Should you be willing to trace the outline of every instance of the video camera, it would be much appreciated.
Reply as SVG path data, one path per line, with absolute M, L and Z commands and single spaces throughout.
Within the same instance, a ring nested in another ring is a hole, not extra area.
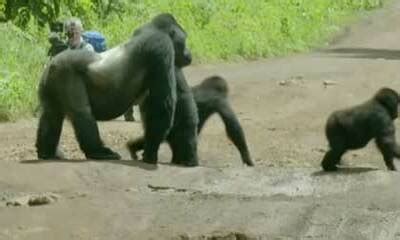
M 51 46 L 49 50 L 48 51 L 48 56 L 54 57 L 54 56 L 68 48 L 68 46 L 62 38 L 63 34 L 64 26 L 63 22 L 59 21 L 55 21 L 55 22 L 49 24 L 49 27 L 51 32 L 48 38 L 49 43 L 50 41 Z
M 59 21 L 55 21 L 55 22 L 49 24 L 50 31 L 52 32 L 63 33 L 64 27 L 64 26 L 63 22 Z

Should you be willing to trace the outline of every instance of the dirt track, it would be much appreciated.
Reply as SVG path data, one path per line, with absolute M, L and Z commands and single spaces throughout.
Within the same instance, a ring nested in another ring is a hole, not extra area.
M 24 240 L 29 239 L 91 239 L 227 239 L 343 239 L 400 240 L 400 174 L 386 171 L 381 157 L 372 144 L 365 149 L 347 154 L 344 160 L 345 170 L 334 174 L 320 173 L 319 163 L 326 148 L 323 128 L 327 115 L 333 110 L 358 103 L 368 98 L 380 87 L 387 86 L 400 90 L 399 72 L 400 58 L 400 1 L 396 0 L 391 6 L 376 12 L 371 17 L 349 28 L 329 48 L 309 54 L 247 63 L 196 66 L 188 68 L 186 74 L 192 85 L 210 75 L 219 74 L 228 79 L 232 90 L 231 99 L 243 125 L 257 167 L 249 168 L 242 165 L 236 150 L 226 139 L 223 126 L 217 118 L 211 119 L 201 137 L 200 147 L 201 168 L 181 168 L 167 164 L 170 154 L 165 146 L 160 156 L 162 164 L 155 167 L 128 160 L 104 162 L 86 161 L 78 149 L 69 124 L 63 130 L 62 147 L 68 158 L 77 160 L 40 162 L 35 159 L 34 139 L 37 122 L 33 119 L 0 125 L 0 239 Z M 100 124 L 100 131 L 105 142 L 129 159 L 123 146 L 129 137 L 141 134 L 140 123 L 127 123 L 120 120 Z M 13 198 L 42 193 L 56 193 L 56 201 L 47 205 L 32 207 L 5 206 Z

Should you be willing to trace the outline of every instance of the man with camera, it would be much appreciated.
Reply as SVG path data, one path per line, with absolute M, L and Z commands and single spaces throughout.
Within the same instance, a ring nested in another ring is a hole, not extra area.
M 51 31 L 52 31 L 48 39 L 51 45 L 50 50 L 49 48 L 48 54 L 51 58 L 55 56 L 66 49 L 86 49 L 90 51 L 94 51 L 93 46 L 85 41 L 82 37 L 83 28 L 81 21 L 77 18 L 73 18 L 68 20 L 63 24 L 59 21 L 55 23 L 50 26 Z M 63 27 L 67 36 L 67 40 L 65 43 L 62 39 L 62 37 Z

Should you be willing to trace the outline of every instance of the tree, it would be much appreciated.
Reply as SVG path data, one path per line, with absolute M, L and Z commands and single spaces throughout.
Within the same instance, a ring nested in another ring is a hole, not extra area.
M 11 21 L 18 26 L 22 28 L 26 27 L 30 20 L 35 20 L 39 26 L 43 27 L 47 23 L 54 23 L 61 14 L 77 16 L 84 18 L 88 18 L 89 15 L 93 13 L 97 15 L 97 19 L 105 19 L 111 12 L 123 12 L 124 0 L 0 0 L 0 22 Z

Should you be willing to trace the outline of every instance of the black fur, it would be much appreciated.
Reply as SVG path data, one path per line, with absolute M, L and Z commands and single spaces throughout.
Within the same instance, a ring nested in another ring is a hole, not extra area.
M 199 124 L 198 128 L 199 134 L 205 123 L 213 113 L 218 113 L 224 123 L 227 135 L 239 151 L 241 156 L 242 162 L 250 166 L 254 166 L 254 163 L 250 155 L 247 145 L 244 132 L 239 121 L 230 104 L 228 99 L 229 89 L 226 80 L 219 76 L 211 76 L 198 85 L 193 87 L 193 92 L 198 109 L 199 115 Z
M 135 36 L 126 43 L 103 53 L 99 54 L 85 50 L 67 50 L 54 57 L 44 72 L 39 87 L 39 97 L 43 111 L 41 115 L 38 128 L 36 145 L 38 157 L 42 159 L 55 158 L 59 157 L 56 152 L 61 132 L 63 120 L 66 115 L 71 121 L 80 147 L 88 159 L 119 159 L 120 155 L 106 147 L 101 141 L 96 120 L 109 120 L 121 115 L 133 104 L 139 101 L 143 95 L 147 93 L 148 112 L 145 124 L 145 132 L 144 161 L 150 163 L 156 163 L 160 143 L 166 138 L 173 123 L 176 101 L 176 87 L 175 62 L 191 62 L 191 56 L 185 45 L 186 33 L 170 14 L 161 14 L 135 32 Z
M 205 123 L 213 113 L 219 114 L 225 125 L 226 131 L 229 138 L 235 145 L 239 151 L 243 162 L 244 163 L 250 166 L 254 166 L 254 162 L 252 160 L 248 149 L 243 130 L 228 100 L 228 86 L 226 80 L 218 76 L 213 76 L 206 79 L 200 84 L 192 88 L 193 93 L 198 112 L 198 126 L 197 130 L 199 135 Z M 175 156 L 174 152 L 178 152 L 185 149 L 181 147 L 182 139 L 186 136 L 178 133 L 184 133 L 187 128 L 183 120 L 175 121 L 170 135 L 167 139 L 167 141 L 172 148 L 173 154 L 172 162 L 178 164 L 186 164 L 173 156 Z M 144 145 L 144 138 L 139 138 L 127 144 L 131 154 L 132 158 L 137 159 L 136 153 L 142 149 Z M 179 109 L 179 105 L 178 103 L 176 115 L 177 119 L 188 119 L 180 117 Z M 177 78 L 178 83 L 179 85 L 179 78 Z M 176 75 L 179 76 L 185 77 L 182 75 Z
M 68 48 L 68 45 L 60 39 L 59 35 L 56 33 L 51 33 L 53 34 L 49 37 L 49 41 L 51 45 L 51 46 L 48 51 L 48 56 L 53 57 L 60 53 Z
M 168 142 L 172 152 L 172 163 L 188 166 L 198 166 L 197 143 L 197 126 L 199 122 L 197 109 L 192 92 L 186 81 L 185 77 L 181 69 L 183 67 L 176 67 L 177 95 L 177 100 L 175 117 L 173 126 L 166 140 Z M 137 159 L 136 152 L 143 149 L 146 141 L 143 137 L 141 137 L 128 142 L 127 146 L 131 154 L 132 158 Z M 149 109 L 147 98 L 140 104 L 140 110 L 142 119 L 146 119 L 148 114 L 147 110 Z
M 398 106 L 400 98 L 397 92 L 388 88 L 382 88 L 377 92 L 373 98 L 362 104 L 345 110 L 336 111 L 329 116 L 326 126 L 326 136 L 329 142 L 330 149 L 326 154 L 321 162 L 322 168 L 326 171 L 333 171 L 337 170 L 337 164 L 339 164 L 342 156 L 347 150 L 358 149 L 366 146 L 371 139 L 375 139 L 376 144 L 383 156 L 386 165 L 389 170 L 396 170 L 393 162 L 393 158 L 400 158 L 400 147 L 397 145 L 395 137 L 395 128 L 393 121 L 398 117 Z

